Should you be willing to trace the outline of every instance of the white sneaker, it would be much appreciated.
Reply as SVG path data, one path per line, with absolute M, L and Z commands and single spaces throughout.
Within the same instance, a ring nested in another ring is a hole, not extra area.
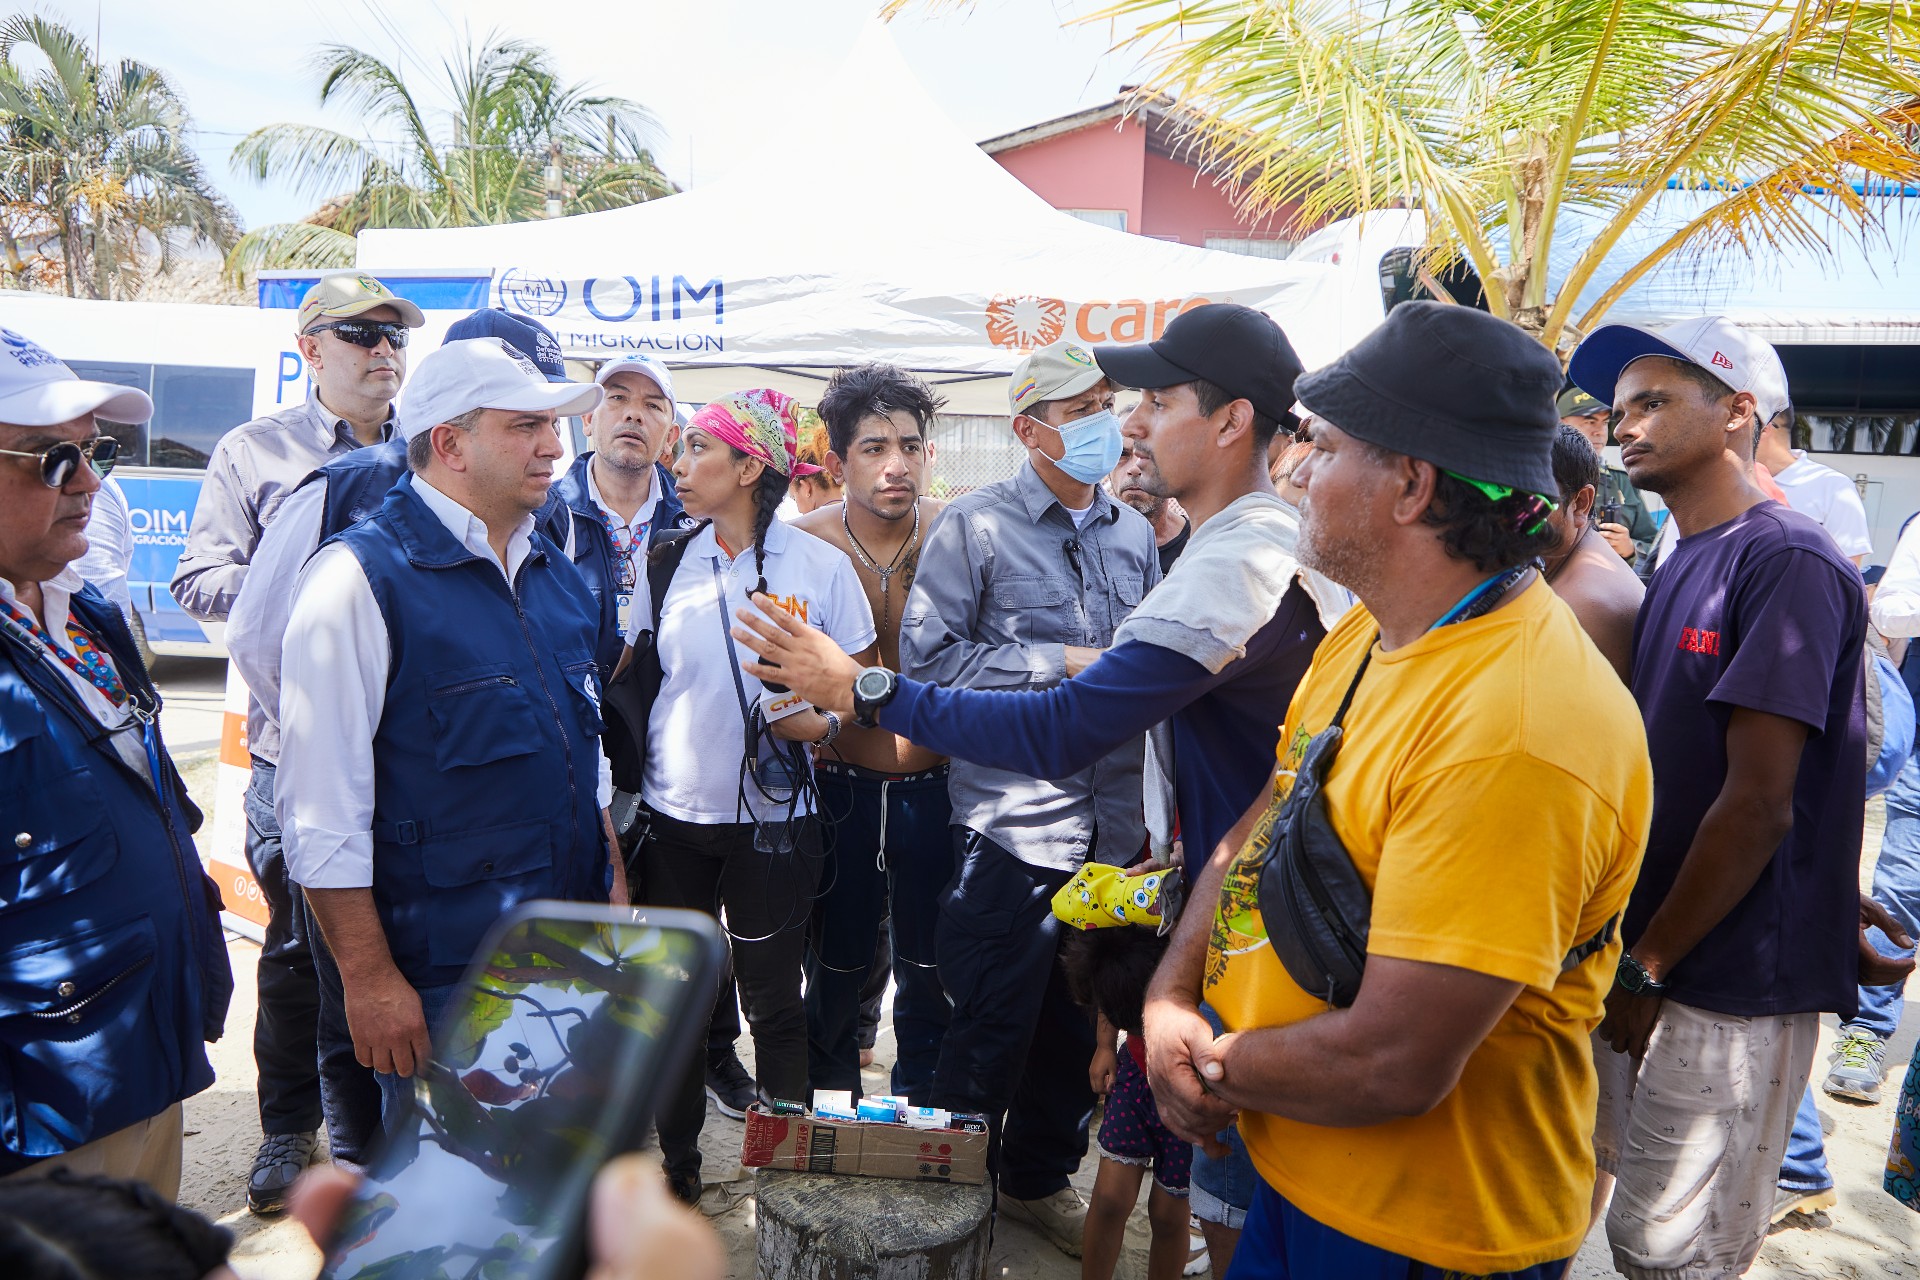
M 1207 1272 L 1210 1267 L 1210 1259 L 1202 1227 L 1198 1218 L 1190 1215 L 1189 1258 L 1182 1271 L 1182 1276 L 1197 1276 Z
M 1043 1199 L 1023 1200 L 1010 1197 L 1003 1192 L 998 1195 L 998 1209 L 1008 1217 L 1035 1227 L 1048 1237 L 1054 1245 L 1069 1256 L 1080 1257 L 1088 1205 L 1077 1190 L 1070 1186 Z

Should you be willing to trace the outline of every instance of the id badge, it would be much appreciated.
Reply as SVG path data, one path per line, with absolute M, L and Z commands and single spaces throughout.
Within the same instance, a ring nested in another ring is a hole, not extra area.
M 623 637 L 629 634 L 629 630 L 634 596 L 632 592 L 618 592 L 616 598 L 617 632 Z

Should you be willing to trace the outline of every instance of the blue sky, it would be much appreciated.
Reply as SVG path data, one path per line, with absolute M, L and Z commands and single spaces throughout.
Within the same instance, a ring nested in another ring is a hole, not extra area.
M 140 0 L 38 0 L 33 7 L 92 37 L 97 27 L 105 58 L 137 57 L 172 75 L 195 118 L 200 153 L 249 226 L 301 217 L 315 202 L 283 185 L 261 185 L 227 167 L 230 148 L 250 129 L 280 121 L 311 122 L 355 132 L 357 123 L 338 109 L 321 109 L 310 56 L 321 43 L 346 42 L 402 64 L 411 83 L 437 83 L 438 59 L 465 39 L 496 31 L 546 44 L 563 75 L 641 101 L 659 116 L 667 138 L 659 158 L 667 173 L 685 186 L 709 182 L 750 153 L 761 127 L 809 90 L 809 81 L 835 72 L 880 0 L 631 0 L 620 8 L 478 0 L 199 0 L 189 6 Z M 1093 6 L 1074 0 L 981 0 L 968 10 L 927 17 L 912 12 L 891 25 L 904 58 L 964 133 L 981 139 L 1113 98 L 1119 86 L 1139 78 L 1133 58 L 1108 54 L 1112 34 L 1106 26 L 1066 25 Z M 578 15 L 546 24 L 538 16 L 565 10 Z

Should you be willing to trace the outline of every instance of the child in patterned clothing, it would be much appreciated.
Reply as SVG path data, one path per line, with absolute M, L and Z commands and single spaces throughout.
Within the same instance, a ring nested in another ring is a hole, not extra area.
M 1147 1280 L 1178 1280 L 1190 1257 L 1188 1191 L 1192 1146 L 1172 1133 L 1161 1120 L 1147 1080 L 1142 1015 L 1145 990 L 1167 943 L 1150 927 L 1134 925 L 1071 933 L 1065 939 L 1062 956 L 1064 971 L 1074 999 L 1094 1012 L 1098 1025 L 1095 1056 L 1090 1071 L 1094 1092 L 1106 1095 L 1105 1112 L 1097 1136 L 1100 1160 L 1083 1234 L 1082 1280 L 1113 1280 L 1127 1220 L 1136 1204 L 1142 1179 L 1150 1167 L 1154 1177 L 1147 1208 L 1151 1232 Z M 1127 1038 L 1116 1053 L 1116 1039 L 1122 1030 Z

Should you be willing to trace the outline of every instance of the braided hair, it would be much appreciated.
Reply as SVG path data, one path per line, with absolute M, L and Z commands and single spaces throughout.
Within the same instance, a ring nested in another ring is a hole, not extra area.
M 754 488 L 755 516 L 753 535 L 755 559 L 755 569 L 758 579 L 754 592 L 763 594 L 769 592 L 764 573 L 765 540 L 777 516 L 777 511 L 789 488 L 789 478 L 767 465 L 761 473 Z

